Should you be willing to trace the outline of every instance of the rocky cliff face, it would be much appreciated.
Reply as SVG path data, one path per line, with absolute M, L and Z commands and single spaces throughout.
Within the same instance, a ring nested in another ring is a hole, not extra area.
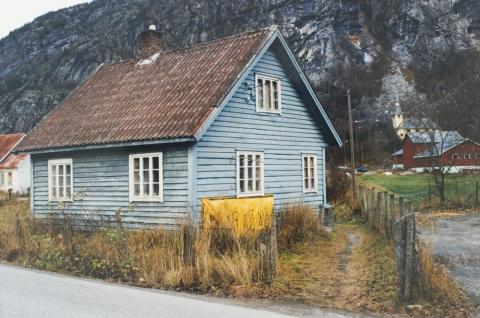
M 416 93 L 415 83 L 409 75 L 410 68 L 428 66 L 432 59 L 448 52 L 455 52 L 479 46 L 480 20 L 480 2 L 469 0 L 304 0 L 247 0 L 231 1 L 209 0 L 97 0 L 90 3 L 50 13 L 15 31 L 0 41 L 0 132 L 27 131 L 103 63 L 111 63 L 134 56 L 137 49 L 137 35 L 151 23 L 158 24 L 169 47 L 180 47 L 272 24 L 278 24 L 298 57 L 306 73 L 317 88 L 322 99 L 327 100 L 336 92 L 353 85 L 357 116 L 368 118 L 385 118 L 395 97 Z

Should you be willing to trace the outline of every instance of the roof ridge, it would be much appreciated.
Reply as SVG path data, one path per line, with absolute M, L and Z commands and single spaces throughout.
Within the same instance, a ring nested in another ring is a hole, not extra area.
M 168 54 L 178 53 L 182 51 L 203 49 L 207 46 L 219 45 L 227 41 L 232 40 L 236 38 L 246 37 L 252 35 L 258 35 L 267 31 L 274 32 L 279 28 L 275 25 L 272 26 L 254 30 L 247 31 L 219 38 L 204 42 L 197 43 L 191 46 L 179 48 L 172 48 L 158 51 L 153 54 L 158 54 L 159 52 L 162 57 Z M 104 67 L 116 66 L 123 64 L 136 63 L 142 59 L 138 57 L 123 60 L 115 63 L 102 65 Z

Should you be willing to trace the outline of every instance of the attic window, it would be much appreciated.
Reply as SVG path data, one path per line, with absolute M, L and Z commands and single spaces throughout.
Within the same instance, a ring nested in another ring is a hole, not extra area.
M 464 153 L 464 159 L 471 159 L 471 154 L 466 153 L 465 155 Z
M 257 112 L 281 113 L 281 82 L 277 79 L 260 75 L 256 75 L 256 104 Z

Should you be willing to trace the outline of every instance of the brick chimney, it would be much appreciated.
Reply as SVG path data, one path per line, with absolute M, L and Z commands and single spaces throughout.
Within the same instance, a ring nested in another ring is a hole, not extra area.
M 139 39 L 139 46 L 140 50 L 139 54 L 139 58 L 144 59 L 148 58 L 160 51 L 165 49 L 164 44 L 161 33 L 157 31 L 155 25 L 150 25 L 148 29 L 140 34 Z

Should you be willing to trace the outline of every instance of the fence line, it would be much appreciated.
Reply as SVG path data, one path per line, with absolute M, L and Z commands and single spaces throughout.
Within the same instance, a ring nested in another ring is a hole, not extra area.
M 356 187 L 356 192 L 357 203 L 360 207 L 361 215 L 372 228 L 382 234 L 388 240 L 393 241 L 395 248 L 395 257 L 397 276 L 397 302 L 401 303 L 412 300 L 416 296 L 415 292 L 420 281 L 420 275 L 419 271 L 420 265 L 416 227 L 416 221 L 415 214 L 412 209 L 412 204 L 401 197 L 397 198 L 392 194 L 385 191 L 381 191 L 373 187 L 360 184 Z

